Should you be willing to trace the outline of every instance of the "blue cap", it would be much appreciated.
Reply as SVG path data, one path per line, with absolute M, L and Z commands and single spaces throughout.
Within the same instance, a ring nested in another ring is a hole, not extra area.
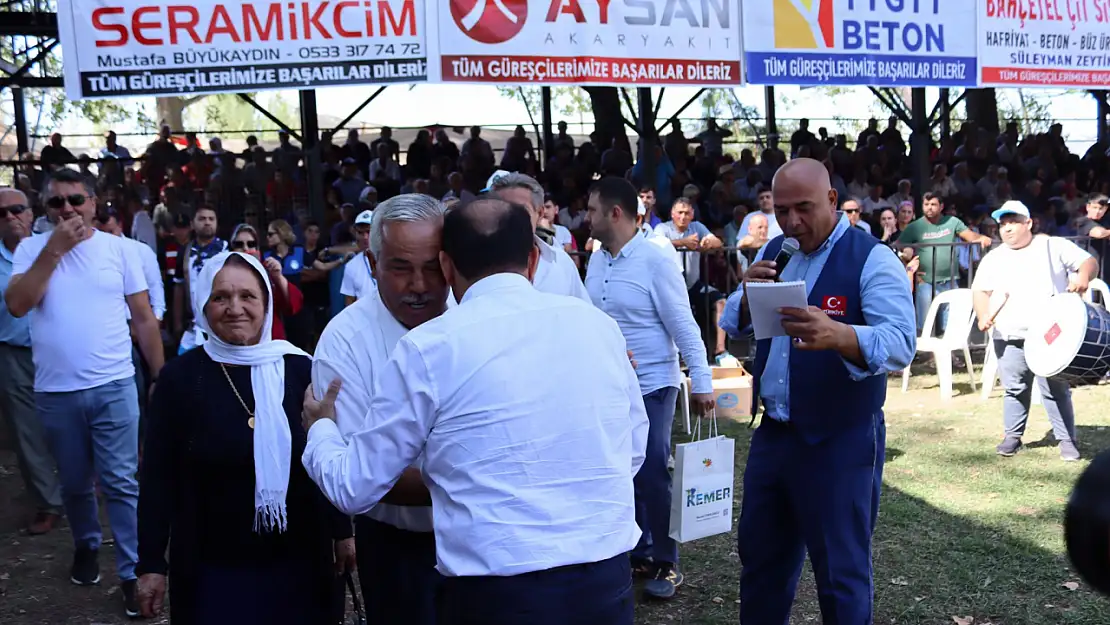
M 1026 205 L 1019 201 L 1011 200 L 1006 202 L 999 208 L 992 212 L 991 216 L 996 221 L 1000 221 L 1003 216 L 1012 214 L 1021 216 L 1026 219 L 1030 219 L 1030 212 Z

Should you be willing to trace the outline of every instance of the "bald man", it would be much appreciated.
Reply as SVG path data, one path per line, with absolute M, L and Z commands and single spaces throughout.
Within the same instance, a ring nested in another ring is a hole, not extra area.
M 916 327 L 908 277 L 892 250 L 851 224 L 847 216 L 837 214 L 837 195 L 821 162 L 800 157 L 777 171 L 772 188 L 775 215 L 785 234 L 798 240 L 800 251 L 782 268 L 763 258 L 776 258 L 785 236 L 775 236 L 757 256 L 737 292 L 730 297 L 721 324 L 733 336 L 749 326 L 745 285 L 774 279 L 781 268 L 783 281 L 805 281 L 809 307 L 783 310 L 785 336 L 757 341 L 752 408 L 765 407 L 761 424 L 753 436 L 744 477 L 744 494 L 738 532 L 741 563 L 741 625 L 786 623 L 807 549 L 815 575 L 824 624 L 863 625 L 873 622 L 872 536 L 876 523 L 885 450 L 884 405 L 888 373 L 908 366 L 915 352 Z
M 0 409 L 6 417 L 9 429 L 15 442 L 20 471 L 27 491 L 36 507 L 36 515 L 27 528 L 28 534 L 35 535 L 48 533 L 59 520 L 63 507 L 60 487 L 55 472 L 55 463 L 51 455 L 34 403 L 34 367 L 31 349 L 29 317 L 16 318 L 11 315 L 2 299 L 12 274 L 14 252 L 22 240 L 32 234 L 33 214 L 25 194 L 17 189 L 1 188 L 0 193 L 0 299 Z

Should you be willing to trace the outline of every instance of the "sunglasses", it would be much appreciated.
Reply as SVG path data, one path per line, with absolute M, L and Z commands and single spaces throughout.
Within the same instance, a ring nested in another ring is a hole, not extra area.
M 847 209 L 843 211 L 848 214 L 855 214 L 860 212 L 860 210 L 858 209 Z
M 9 213 L 13 215 L 18 215 L 29 209 L 27 205 L 17 204 L 5 207 L 0 207 L 0 219 L 7 217 Z
M 267 237 L 279 236 L 278 235 L 278 233 L 273 231 L 268 231 L 267 233 Z
M 49 207 L 55 209 L 62 209 L 66 204 L 68 202 L 70 206 L 75 207 L 83 206 L 89 197 L 81 194 L 72 194 L 65 196 L 53 196 L 47 199 L 45 203 Z
M 254 241 L 247 241 L 237 240 L 231 242 L 231 248 L 234 250 L 257 249 L 257 243 Z

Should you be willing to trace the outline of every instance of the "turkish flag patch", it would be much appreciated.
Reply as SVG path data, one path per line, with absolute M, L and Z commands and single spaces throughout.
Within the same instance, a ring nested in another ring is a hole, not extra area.
M 1061 328 L 1058 323 L 1054 323 L 1045 334 L 1044 337 L 1046 345 L 1052 345 L 1055 340 L 1059 337 L 1062 332 Z
M 823 296 L 822 309 L 825 314 L 831 316 L 845 316 L 847 312 L 847 298 L 844 296 Z

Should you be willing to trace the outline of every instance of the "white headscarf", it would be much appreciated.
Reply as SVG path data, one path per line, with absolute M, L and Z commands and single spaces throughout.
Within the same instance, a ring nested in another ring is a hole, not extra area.
M 272 288 L 267 274 L 259 260 L 252 256 L 238 252 L 224 252 L 206 261 L 194 291 L 194 309 L 199 312 L 195 323 L 210 336 L 203 348 L 214 361 L 224 364 L 251 367 L 251 383 L 255 404 L 253 433 L 255 476 L 255 531 L 286 531 L 286 501 L 290 472 L 292 439 L 287 416 L 283 409 L 285 368 L 283 357 L 288 354 L 308 356 L 305 352 L 283 340 L 272 340 L 271 335 L 274 311 Z M 212 331 L 204 311 L 211 294 L 215 277 L 233 255 L 243 258 L 261 277 L 266 287 L 266 312 L 259 343 L 248 346 L 231 345 L 223 341 Z

